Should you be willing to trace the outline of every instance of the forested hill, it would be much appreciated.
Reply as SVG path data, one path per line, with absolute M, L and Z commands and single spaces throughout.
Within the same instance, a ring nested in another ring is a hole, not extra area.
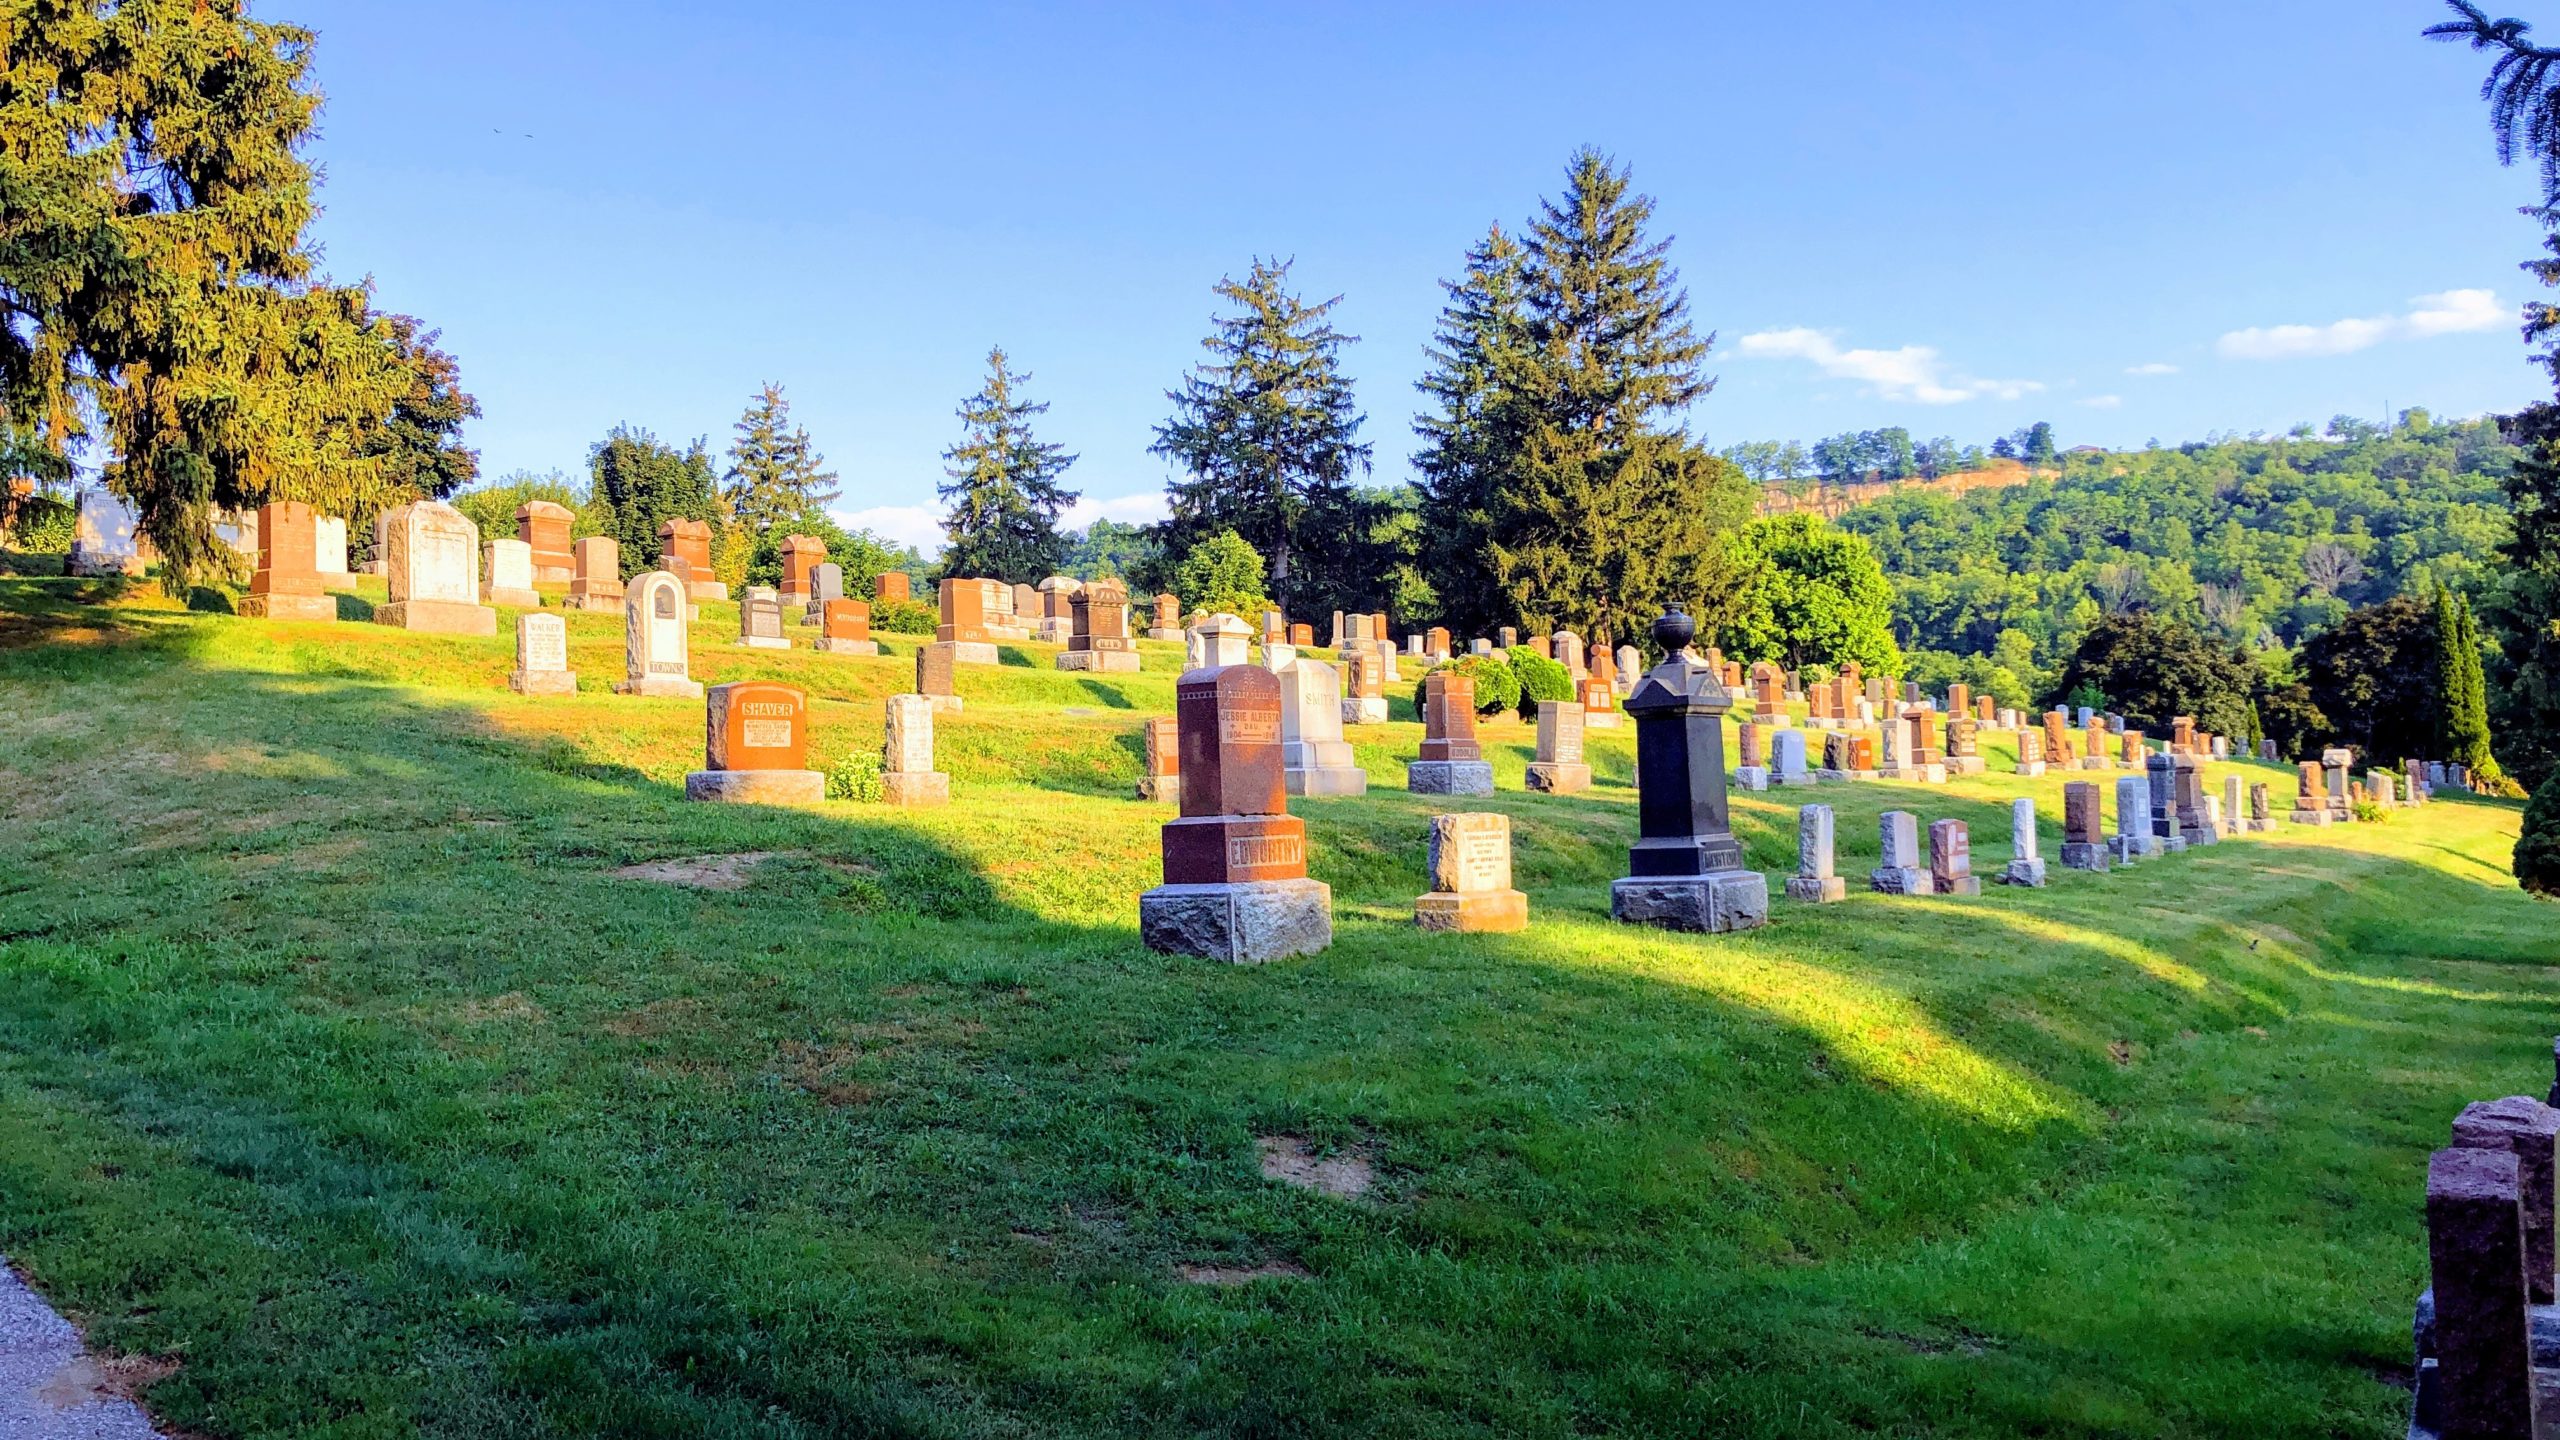
M 1896 589 L 1896 629 L 1907 648 L 1989 656 L 2050 670 L 2107 613 L 2142 610 L 2254 648 L 2296 644 L 2358 607 L 2425 590 L 2434 579 L 2468 589 L 2508 533 L 2500 481 L 2515 455 L 2490 421 L 2436 422 L 2413 410 L 2390 428 L 2343 423 L 2343 435 L 2240 440 L 2062 457 L 2060 471 L 2019 486 L 1948 493 L 1925 488 L 1900 490 L 1844 514 L 1839 523 L 1871 541 Z

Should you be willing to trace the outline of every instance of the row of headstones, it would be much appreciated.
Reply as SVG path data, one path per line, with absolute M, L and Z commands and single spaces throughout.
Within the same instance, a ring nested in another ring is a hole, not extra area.
M 705 768 L 687 774 L 685 796 L 694 801 L 767 804 L 808 804 L 825 799 L 826 775 L 808 767 L 808 707 L 804 691 L 770 681 L 739 681 L 713 687 L 706 693 Z M 886 803 L 906 807 L 940 806 L 950 799 L 949 776 L 934 769 L 934 707 L 925 696 L 905 694 L 886 697 L 881 779 Z
M 2415 1440 L 2538 1440 L 2556 1417 L 2551 1395 L 2560 1394 L 2560 1307 L 2555 1307 L 2555 1148 L 2560 1136 L 2560 1073 L 2545 1100 L 2521 1095 L 2466 1105 L 2452 1123 L 2449 1147 L 2433 1152 L 2427 1167 L 2425 1201 L 2430 1286 L 2417 1300 L 2413 1326 L 2416 1362 L 2409 1434 Z M 2560 1072 L 2560 1045 L 2555 1045 L 2555 1070 Z

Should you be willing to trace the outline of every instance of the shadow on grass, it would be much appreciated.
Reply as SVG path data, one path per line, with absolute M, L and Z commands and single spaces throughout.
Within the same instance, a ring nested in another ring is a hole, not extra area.
M 134 712 L 240 752 L 223 769 L 118 778 L 0 886 L 17 937 L 0 955 L 0 1114 L 22 1140 L 0 1158 L 0 1239 L 111 1345 L 190 1358 L 154 1401 L 182 1425 L 249 1415 L 272 1434 L 357 1412 L 432 1429 L 514 1414 L 561 1433 L 706 1434 L 742 1414 L 822 1433 L 940 1434 L 955 1410 L 1049 1433 L 1307 1434 L 1524 1432 L 1567 1410 L 1596 1430 L 1763 1433 L 1863 1406 L 1933 1413 L 1898 1369 L 1743 1365 L 1816 1319 L 1767 1302 L 1769 1277 L 1958 1234 L 2067 1185 L 2129 1083 L 2112 1046 L 2348 1002 L 2286 942 L 2251 951 L 2235 921 L 2204 931 L 2210 955 L 2114 934 L 2098 876 L 2015 897 L 1780 908 L 1773 928 L 1743 937 L 1638 936 L 1555 907 L 1529 935 L 1422 941 L 1404 926 L 1346 921 L 1333 955 L 1252 970 L 1149 954 L 1135 943 L 1133 895 L 1086 916 L 1013 904 L 937 816 L 692 805 L 600 745 L 493 734 L 475 705 L 354 681 L 315 698 L 303 677 L 211 671 L 191 622 L 126 630 L 81 675 L 116 686 Z M 2507 901 L 2444 871 L 2371 857 L 2270 884 L 2265 909 L 2299 938 L 2361 923 L 2384 902 L 2461 913 L 2484 950 L 2520 923 Z M 1428 797 L 1307 804 L 1344 907 L 1409 912 Z M 1270 1186 L 1256 1173 L 1255 1137 L 1278 1132 L 1377 1156 L 1382 1189 L 1366 1209 Z M 2238 841 L 2139 870 L 2117 892 L 2204 914 L 2266 865 Z M 1625 802 L 1502 794 L 1495 806 L 1592 840 L 1570 883 L 1589 889 L 1613 872 L 1634 817 Z M 624 864 L 747 854 L 773 855 L 734 893 L 612 878 Z M 1320 1278 L 1210 1296 L 1169 1283 L 1174 1264 L 1304 1262 Z M 1840 793 L 1817 786 L 1738 808 L 1757 865 L 1792 869 L 1794 804 Z M 1916 811 L 2005 838 L 2005 805 L 1898 786 Z M 38 712 L 62 656 L 0 658 Z M 72 761 L 0 739 L 12 770 L 40 781 Z M 2448 995 L 2529 1025 L 2535 997 Z M 1065 832 L 1033 859 L 1063 873 L 1087 859 Z M 2029 992 L 1970 966 L 1982 959 L 2053 980 Z M 2108 1383 L 2145 1394 L 2151 1372 L 2123 1363 Z M 1693 1377 L 1729 1377 L 1703 1411 Z
M 1097 679 L 1088 677 L 1079 680 L 1078 685 L 1091 699 L 1107 708 L 1121 710 L 1131 710 L 1135 708 L 1135 704 L 1120 687 L 1107 684 Z

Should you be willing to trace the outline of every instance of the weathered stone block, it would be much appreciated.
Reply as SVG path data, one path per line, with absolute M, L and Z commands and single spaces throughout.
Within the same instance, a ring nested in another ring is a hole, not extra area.
M 1329 886 L 1312 879 L 1280 881 L 1158 886 L 1140 897 L 1141 934 L 1145 945 L 1158 952 L 1193 955 L 1235 963 L 1257 963 L 1324 951 L 1332 942 L 1332 919 Z

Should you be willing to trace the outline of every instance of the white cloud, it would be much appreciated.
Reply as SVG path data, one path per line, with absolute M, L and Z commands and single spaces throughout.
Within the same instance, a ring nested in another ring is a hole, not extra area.
M 2155 377 L 2179 374 L 2181 368 L 2173 364 L 2158 362 L 2151 362 L 2130 367 L 2124 372 L 2128 375 L 2139 377 Z
M 2078 402 L 2081 406 L 2094 409 L 2111 410 L 2120 408 L 2123 403 L 2122 397 L 2111 394 L 2103 394 L 2084 398 Z
M 882 506 L 859 510 L 834 512 L 834 518 L 851 529 L 866 529 L 893 543 L 911 546 L 929 557 L 938 553 L 946 543 L 940 512 L 923 506 Z
M 1739 354 L 1748 357 L 1799 359 L 1811 362 L 1827 376 L 1866 384 L 1879 399 L 1945 406 L 1980 398 L 2014 400 L 2046 389 L 2040 382 L 2016 380 L 1983 380 L 1948 371 L 1935 348 L 1909 345 L 1894 350 L 1842 349 L 1830 334 L 1800 327 L 1745 335 L 1739 342 Z
M 1147 524 L 1165 519 L 1169 513 L 1164 491 L 1158 490 L 1115 498 L 1098 500 L 1089 495 L 1081 496 L 1068 507 L 1061 517 L 1062 528 L 1079 529 L 1089 526 L 1096 518 L 1107 518 L 1124 524 Z
M 2389 341 L 2418 339 L 2495 329 L 2511 318 L 2491 289 L 2464 289 L 2414 297 L 2405 315 L 2345 319 L 2321 326 L 2289 325 L 2243 329 L 2222 335 L 2217 347 L 2223 358 L 2250 360 L 2275 360 L 2343 355 L 2358 352 Z

